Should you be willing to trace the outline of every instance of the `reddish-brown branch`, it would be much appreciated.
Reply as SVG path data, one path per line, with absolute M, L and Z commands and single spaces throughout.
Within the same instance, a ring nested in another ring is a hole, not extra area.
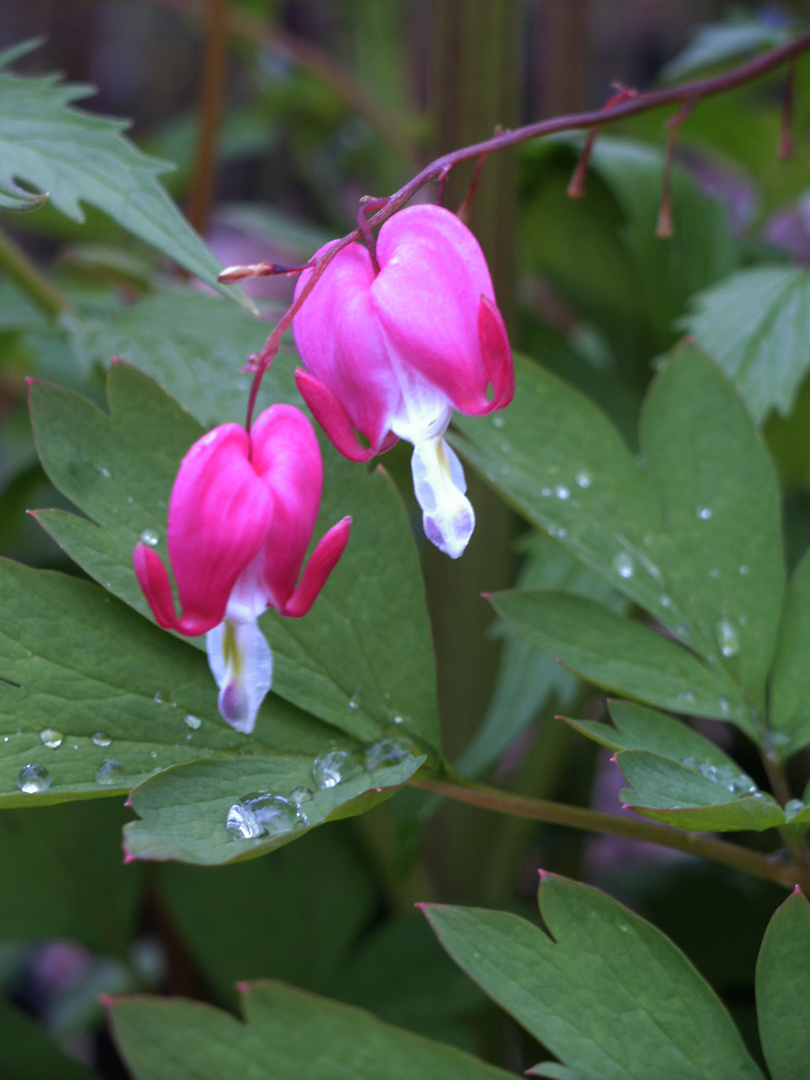
M 188 213 L 189 222 L 198 232 L 203 233 L 207 225 L 213 198 L 215 182 L 217 147 L 221 119 L 226 65 L 226 25 L 228 0 L 208 0 L 207 25 L 199 110 L 200 124 Z
M 809 32 L 724 74 L 663 89 L 642 93 L 607 108 L 553 118 L 497 134 L 487 140 L 460 149 L 440 157 L 428 165 L 389 198 L 367 223 L 372 228 L 378 228 L 404 206 L 427 184 L 437 181 L 441 186 L 452 168 L 463 162 L 549 135 L 606 126 L 655 109 L 675 105 L 694 107 L 704 100 L 747 84 L 784 65 L 810 49 Z M 283 335 L 292 323 L 293 318 L 329 264 L 341 250 L 361 237 L 360 229 L 356 229 L 336 241 L 315 260 L 310 277 L 255 359 L 256 374 L 251 392 L 248 413 L 248 427 L 262 376 L 276 355 Z

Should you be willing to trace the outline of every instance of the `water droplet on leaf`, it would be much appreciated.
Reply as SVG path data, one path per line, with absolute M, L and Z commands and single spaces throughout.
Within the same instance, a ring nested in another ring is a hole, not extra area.
M 105 748 L 111 745 L 112 739 L 103 732 L 96 731 L 91 738 L 91 742 L 98 747 Z
M 563 501 L 569 500 L 570 494 L 570 490 L 565 484 L 560 484 L 555 487 L 554 492 L 557 498 Z
M 345 781 L 360 771 L 360 765 L 354 755 L 347 751 L 333 750 L 318 755 L 313 764 L 313 778 L 318 789 L 329 789 Z
M 153 529 L 144 529 L 140 535 L 140 540 L 148 546 L 153 548 L 157 546 L 159 542 L 159 536 Z
M 613 567 L 615 571 L 621 578 L 626 579 L 632 578 L 635 570 L 633 558 L 629 553 L 622 551 L 615 556 L 613 562 Z
M 366 748 L 365 755 L 365 766 L 367 771 L 373 771 L 377 769 L 398 764 L 414 754 L 413 745 L 405 739 L 389 738 L 380 741 Z
M 200 729 L 202 723 L 201 719 L 191 714 L 187 714 L 185 718 L 185 725 L 195 731 Z
M 704 507 L 698 510 L 697 515 L 701 521 L 707 521 L 711 519 L 713 515 L 713 510 L 709 507 Z
M 62 733 L 56 729 L 50 728 L 46 728 L 40 734 L 42 745 L 49 749 L 57 749 L 61 746 L 63 739 Z
M 95 775 L 96 782 L 101 785 L 108 786 L 113 785 L 123 777 L 124 771 L 122 764 L 118 761 L 114 759 L 107 759 L 98 766 Z
M 49 788 L 51 781 L 50 774 L 44 766 L 37 764 L 28 764 L 21 768 L 17 777 L 17 785 L 20 791 L 26 794 L 31 794 L 44 792 Z
M 727 658 L 732 658 L 739 654 L 741 646 L 740 641 L 739 634 L 736 627 L 726 618 L 719 620 L 715 627 L 715 633 L 720 650 L 723 656 Z
M 575 477 L 575 481 L 578 487 L 582 489 L 587 489 L 591 486 L 592 480 L 590 475 L 587 471 L 583 470 L 577 473 Z
M 297 806 L 283 796 L 265 792 L 259 792 L 244 797 L 230 807 L 226 820 L 226 830 L 232 838 L 250 839 L 265 835 L 270 837 L 288 832 L 304 824 L 299 817 Z

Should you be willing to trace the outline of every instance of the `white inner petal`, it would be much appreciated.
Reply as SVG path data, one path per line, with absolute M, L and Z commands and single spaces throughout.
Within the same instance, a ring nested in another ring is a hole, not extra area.
M 260 706 L 272 684 L 273 660 L 271 651 L 255 620 L 240 622 L 228 618 L 206 634 L 206 648 L 210 668 L 220 691 L 218 699 L 219 710 L 224 719 L 238 731 L 248 735 L 253 731 Z
M 427 538 L 442 551 L 455 559 L 463 553 L 474 529 L 475 520 L 473 508 L 465 495 L 466 483 L 461 463 L 453 450 L 441 436 L 419 440 L 415 445 L 411 463 L 416 498 L 423 511 L 423 526 Z

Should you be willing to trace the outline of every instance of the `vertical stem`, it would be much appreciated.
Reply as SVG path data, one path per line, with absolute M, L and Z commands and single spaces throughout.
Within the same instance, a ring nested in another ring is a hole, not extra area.
M 4 231 L 0 230 L 0 268 L 23 289 L 39 308 L 47 315 L 55 318 L 70 310 L 71 305 L 68 299 L 45 278 L 26 254 Z
M 790 828 L 782 827 L 778 831 L 785 846 L 796 866 L 802 889 L 807 894 L 810 889 L 810 852 L 805 842 L 801 837 L 794 835 Z M 773 792 L 782 807 L 789 801 L 791 793 L 780 760 L 769 751 L 765 751 L 761 756 Z
M 515 516 L 475 475 L 468 475 L 468 496 L 476 512 L 476 528 L 463 558 L 454 563 L 433 549 L 426 553 L 425 569 L 438 666 L 439 699 L 446 753 L 455 758 L 482 720 L 493 689 L 499 649 L 485 634 L 493 616 L 479 595 L 499 581 L 503 587 L 511 583 L 513 570 L 510 547 L 515 531 Z M 489 136 L 499 123 L 506 128 L 516 122 L 519 78 L 518 20 L 521 7 L 517 0 L 435 0 L 433 7 L 433 82 L 431 106 L 439 151 L 471 140 Z M 513 155 L 496 155 L 481 174 L 469 223 L 487 258 L 498 304 L 509 326 L 513 302 L 517 163 Z M 446 874 L 446 887 L 457 895 L 470 889 L 479 872 L 480 822 L 464 808 L 454 807 L 444 810 L 444 826 L 435 851 L 435 874 Z M 444 193 L 446 206 L 458 207 L 475 167 L 464 166 L 447 177 Z
M 226 29 L 228 0 L 208 0 L 208 15 L 199 108 L 200 125 L 188 214 L 191 225 L 200 233 L 204 232 L 207 226 L 213 199 L 217 148 L 221 117 L 225 70 L 227 36 Z

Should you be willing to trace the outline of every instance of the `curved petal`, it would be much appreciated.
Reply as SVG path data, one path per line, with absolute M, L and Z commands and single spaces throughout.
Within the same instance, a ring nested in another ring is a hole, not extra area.
M 235 730 L 249 735 L 254 728 L 259 709 L 272 684 L 273 658 L 268 644 L 255 621 L 239 623 L 226 620 L 209 631 L 206 636 L 206 649 L 212 673 L 219 688 L 218 703 L 220 714 Z
M 348 541 L 352 517 L 347 516 L 331 528 L 318 543 L 309 559 L 300 582 L 285 605 L 282 613 L 287 617 L 298 618 L 307 614 L 342 554 Z
M 479 306 L 478 317 L 478 330 L 481 352 L 492 388 L 492 400 L 487 400 L 485 396 L 474 396 L 456 403 L 456 407 L 459 411 L 472 415 L 484 415 L 503 408 L 509 405 L 514 395 L 514 370 L 509 342 L 502 316 L 493 301 L 482 295 Z
M 421 205 L 405 209 L 388 220 L 380 229 L 377 250 L 381 271 L 370 286 L 374 310 L 382 328 L 389 353 L 402 366 L 411 368 L 444 393 L 454 407 L 466 412 L 471 404 L 485 402 L 491 375 L 481 348 L 478 321 L 482 295 L 494 303 L 494 293 L 484 256 L 473 234 L 450 212 L 437 206 Z
M 362 245 L 352 244 L 338 253 L 318 281 L 293 320 L 293 329 L 296 346 L 306 369 L 341 402 L 352 426 L 363 434 L 372 445 L 379 445 L 390 428 L 389 418 L 399 402 L 399 385 L 388 360 L 387 347 L 374 312 L 370 292 L 374 271 L 368 251 Z M 312 273 L 306 270 L 298 279 L 296 298 Z
M 428 540 L 453 559 L 460 557 L 467 545 L 474 529 L 475 519 L 473 508 L 466 496 L 466 482 L 460 460 L 443 438 L 433 438 L 421 441 L 415 445 L 411 463 L 415 495 L 423 513 L 423 527 Z
M 294 375 L 300 393 L 316 420 L 335 447 L 342 455 L 355 462 L 366 461 L 390 448 L 386 443 L 390 441 L 389 435 L 384 433 L 381 443 L 363 447 L 357 438 L 350 419 L 342 403 L 329 388 L 313 375 L 299 368 Z
M 183 614 L 175 628 L 189 635 L 201 634 L 222 621 L 231 591 L 237 579 L 262 546 L 273 518 L 274 499 L 269 487 L 257 474 L 248 458 L 248 436 L 243 428 L 235 424 L 226 424 L 215 429 L 193 445 L 182 461 L 171 495 L 168 514 L 168 548 Z
M 269 595 L 269 603 L 281 612 L 295 587 L 314 528 L 320 504 L 322 485 L 322 465 L 320 451 L 312 426 L 301 410 L 289 405 L 277 404 L 263 412 L 254 425 L 251 433 L 252 463 L 258 474 L 272 492 L 274 504 L 273 518 L 266 534 L 264 549 L 264 579 Z

